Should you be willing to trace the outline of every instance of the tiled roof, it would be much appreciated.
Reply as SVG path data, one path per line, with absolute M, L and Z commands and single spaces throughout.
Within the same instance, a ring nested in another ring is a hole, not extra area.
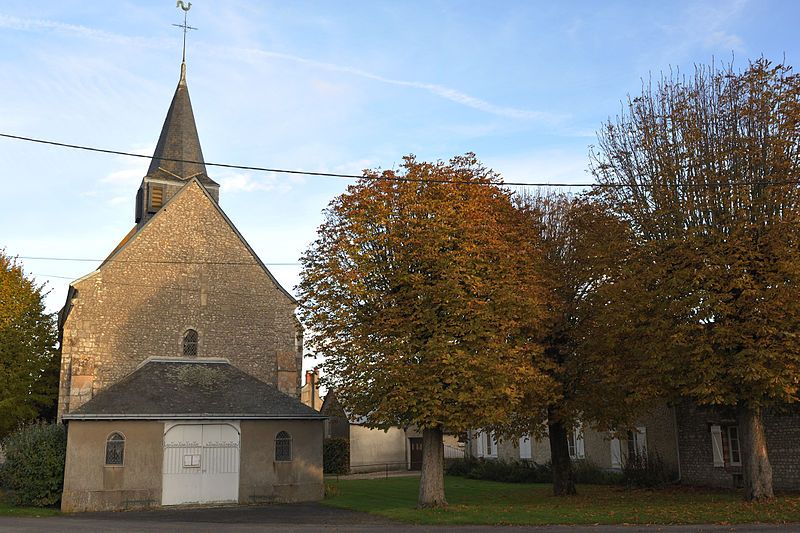
M 197 419 L 212 418 L 244 419 L 299 418 L 324 419 L 323 415 L 292 397 L 240 370 L 223 359 L 212 360 L 194 359 L 189 360 L 151 359 L 125 378 L 107 388 L 76 410 L 64 416 L 65 420 L 84 419 L 181 419 L 192 418 Z

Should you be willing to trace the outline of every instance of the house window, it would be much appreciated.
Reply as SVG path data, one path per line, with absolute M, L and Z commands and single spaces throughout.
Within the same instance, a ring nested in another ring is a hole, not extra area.
M 292 439 L 289 433 L 285 431 L 280 431 L 275 438 L 275 461 L 292 461 Z
M 742 466 L 739 437 L 738 432 L 738 426 L 729 426 L 727 429 L 728 439 L 729 461 L 731 466 Z
M 490 457 L 492 458 L 497 457 L 497 442 L 493 432 L 489 431 L 479 431 L 476 433 L 477 451 L 478 457 Z
M 197 356 L 198 352 L 198 348 L 199 338 L 197 331 L 192 329 L 188 329 L 184 334 L 183 339 L 183 355 L 191 357 Z
M 635 431 L 628 431 L 628 457 L 633 457 L 635 456 L 642 457 L 647 455 L 646 434 L 646 427 L 637 427 Z
M 155 211 L 162 207 L 163 203 L 163 187 L 157 187 L 153 186 L 155 187 L 151 187 L 151 210 Z
M 571 459 L 581 459 L 585 458 L 585 447 L 583 434 L 580 425 L 579 426 L 568 432 L 567 438 L 569 455 Z
M 110 435 L 107 440 L 106 445 L 105 464 L 109 466 L 122 466 L 124 462 L 124 455 L 125 439 L 123 435 L 115 432 Z

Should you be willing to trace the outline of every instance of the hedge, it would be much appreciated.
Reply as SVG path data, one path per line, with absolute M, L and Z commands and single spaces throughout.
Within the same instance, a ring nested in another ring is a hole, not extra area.
M 350 465 L 350 448 L 348 440 L 341 438 L 325 438 L 323 448 L 323 469 L 325 474 L 345 474 L 349 473 Z
M 49 506 L 57 504 L 61 498 L 66 450 L 66 433 L 64 425 L 41 422 L 37 422 L 26 426 L 7 436 L 3 442 L 6 459 L 0 470 L 0 483 L 8 492 L 9 503 L 13 505 L 42 506 Z

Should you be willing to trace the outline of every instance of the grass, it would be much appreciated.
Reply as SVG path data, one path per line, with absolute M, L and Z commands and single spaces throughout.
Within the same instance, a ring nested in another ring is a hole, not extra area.
M 768 503 L 744 503 L 740 492 L 678 487 L 657 490 L 631 490 L 612 486 L 582 485 L 578 487 L 578 496 L 558 498 L 551 495 L 552 487 L 548 484 L 511 484 L 452 477 L 445 477 L 448 508 L 432 510 L 416 510 L 419 477 L 399 477 L 386 479 L 354 480 L 327 480 L 325 505 L 361 511 L 408 523 L 427 524 L 504 524 L 527 525 L 566 524 L 652 524 L 735 523 L 761 522 L 772 523 L 800 522 L 800 494 L 785 494 Z
M 0 502 L 0 516 L 15 516 L 38 517 L 53 516 L 59 514 L 58 509 L 47 507 L 15 507 L 5 503 L 6 502 Z

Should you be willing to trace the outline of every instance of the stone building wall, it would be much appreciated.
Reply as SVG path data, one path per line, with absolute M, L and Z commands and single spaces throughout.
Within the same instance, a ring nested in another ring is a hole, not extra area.
M 678 435 L 682 481 L 687 484 L 721 487 L 731 487 L 740 483 L 743 467 L 730 465 L 729 456 L 729 443 L 724 428 L 737 425 L 734 409 L 727 409 L 696 406 L 688 403 L 680 405 L 677 409 Z M 773 480 L 774 488 L 780 490 L 800 490 L 800 407 L 794 406 L 781 413 L 777 412 L 764 412 L 764 422 L 768 453 L 773 472 Z M 723 427 L 722 439 L 724 466 L 714 466 L 711 429 L 714 424 Z
M 109 385 L 123 378 L 149 357 L 182 357 L 182 339 L 186 329 L 195 329 L 199 334 L 198 357 L 223 357 L 242 370 L 294 396 L 299 394 L 302 351 L 302 329 L 294 313 L 295 303 L 264 270 L 197 181 L 191 181 L 109 260 L 94 273 L 74 283 L 63 328 L 59 416 L 76 408 Z

